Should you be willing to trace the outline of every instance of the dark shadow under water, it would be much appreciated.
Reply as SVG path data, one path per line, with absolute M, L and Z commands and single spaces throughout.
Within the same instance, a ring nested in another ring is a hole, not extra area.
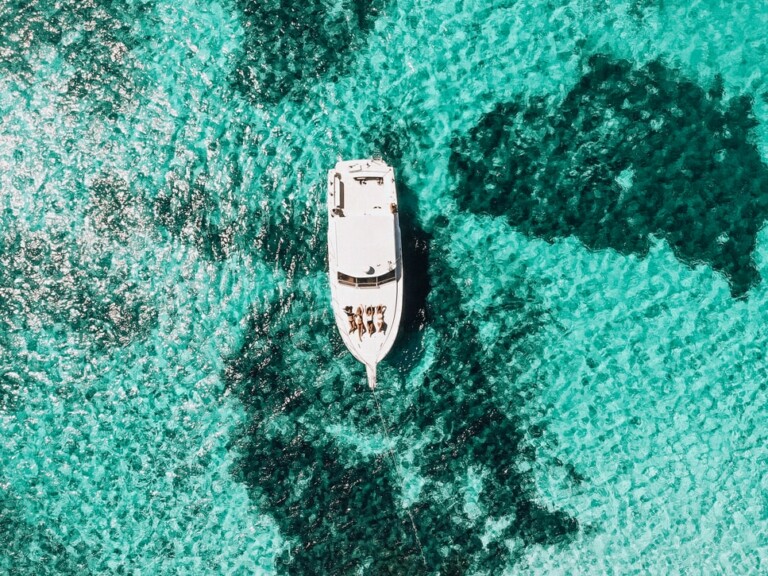
M 301 3 L 252 0 L 237 0 L 246 36 L 245 48 L 233 76 L 233 86 L 254 102 L 274 103 L 287 96 L 301 100 L 310 88 L 322 77 L 329 74 L 343 74 L 386 4 L 386 0 L 346 0 L 334 4 L 316 0 L 307 0 Z
M 101 349 L 126 345 L 147 335 L 157 324 L 157 313 L 143 294 L 139 283 L 130 279 L 127 270 L 112 270 L 113 253 L 107 249 L 87 253 L 70 236 L 68 230 L 22 231 L 10 227 L 0 232 L 0 286 L 16 288 L 0 296 L 0 319 L 9 321 L 0 328 L 0 338 L 8 326 L 22 327 L 34 333 L 46 329 L 58 330 L 65 339 L 65 330 L 74 333 Z M 35 340 L 26 343 L 31 347 L 35 346 Z
M 0 571 L 7 576 L 23 576 L 42 573 L 48 570 L 61 575 L 87 575 L 92 573 L 88 566 L 88 558 L 94 554 L 82 540 L 77 544 L 68 548 L 53 535 L 52 531 L 43 524 L 33 525 L 25 521 L 18 497 L 11 491 L 3 487 L 0 491 L 0 546 L 4 552 L 0 559 Z
M 366 156 L 381 156 L 387 163 L 395 168 L 403 256 L 404 282 L 404 306 L 399 339 L 393 352 L 396 356 L 398 350 L 411 336 L 422 331 L 428 322 L 428 310 L 427 301 L 431 288 L 429 273 L 430 254 L 432 235 L 425 230 L 420 220 L 419 198 L 404 176 L 403 163 L 411 155 L 415 153 L 414 135 L 401 128 L 396 128 L 397 124 L 386 111 L 382 111 L 383 120 L 378 125 L 372 126 L 361 137 L 369 145 Z
M 355 574 L 362 569 L 369 574 L 461 574 L 479 567 L 497 573 L 516 561 L 502 541 L 513 537 L 527 544 L 552 544 L 566 541 L 578 533 L 578 522 L 563 512 L 539 505 L 532 476 L 519 465 L 536 457 L 527 439 L 527 424 L 513 420 L 512 407 L 499 405 L 492 379 L 515 379 L 518 369 L 508 368 L 513 360 L 522 366 L 528 356 L 540 352 L 539 329 L 544 320 L 523 280 L 499 294 L 491 311 L 504 317 L 496 343 L 489 349 L 479 343 L 472 320 L 463 313 L 462 296 L 444 254 L 431 252 L 425 265 L 432 287 L 426 286 L 424 318 L 438 335 L 435 361 L 416 397 L 409 396 L 394 383 L 378 392 L 401 454 L 417 441 L 427 441 L 425 448 L 416 452 L 414 464 L 425 482 L 419 499 L 411 508 L 427 565 L 425 569 L 409 517 L 400 503 L 400 481 L 389 459 L 381 455 L 365 455 L 346 443 L 346 435 L 333 436 L 328 427 L 347 428 L 364 437 L 381 435 L 379 416 L 359 366 L 344 348 L 325 305 L 310 294 L 289 293 L 268 305 L 267 312 L 254 314 L 243 348 L 228 361 L 225 375 L 228 386 L 246 406 L 251 424 L 236 441 L 241 457 L 232 473 L 248 486 L 261 510 L 272 515 L 292 549 L 279 559 L 280 570 L 292 574 Z M 470 468 L 484 476 L 479 517 L 464 512 L 463 488 Z M 500 537 L 484 547 L 480 539 L 486 529 L 487 519 L 513 518 Z M 419 335 L 405 330 L 405 340 Z
M 705 262 L 728 277 L 734 297 L 740 297 L 761 280 L 752 259 L 757 233 L 768 215 L 768 172 L 755 145 L 752 130 L 757 125 L 748 96 L 737 96 L 723 103 L 720 79 L 708 92 L 657 60 L 637 70 L 626 61 L 596 55 L 589 60 L 589 69 L 556 110 L 551 110 L 543 99 L 507 102 L 487 113 L 469 133 L 454 140 L 451 165 L 458 181 L 457 194 L 460 207 L 473 212 L 506 217 L 512 225 L 527 234 L 549 240 L 574 235 L 591 249 L 612 248 L 620 252 L 646 255 L 650 246 L 650 234 L 665 238 L 681 261 L 690 265 Z
M 417 454 L 415 461 L 426 481 L 414 513 L 420 534 L 428 541 L 425 551 L 430 567 L 440 566 L 442 574 L 465 574 L 470 568 L 499 573 L 515 561 L 504 544 L 504 539 L 520 539 L 525 544 L 554 544 L 571 538 L 579 529 L 577 521 L 563 512 L 549 509 L 536 502 L 534 482 L 529 473 L 519 471 L 521 462 L 536 460 L 535 451 L 526 440 L 526 419 L 514 419 L 509 406 L 501 406 L 492 380 L 513 381 L 528 358 L 540 353 L 539 329 L 545 321 L 542 312 L 529 305 L 530 295 L 523 279 L 516 285 L 508 285 L 495 297 L 494 308 L 489 310 L 498 321 L 497 338 L 491 347 L 483 346 L 478 339 L 474 319 L 460 311 L 465 306 L 452 269 L 438 263 L 447 258 L 438 251 L 430 267 L 433 289 L 429 302 L 433 309 L 431 326 L 439 335 L 436 358 L 414 402 L 409 405 L 399 424 L 417 439 L 437 427 L 443 431 L 440 440 L 431 442 Z M 480 516 L 474 517 L 465 512 L 462 498 L 455 494 L 447 500 L 445 486 L 459 485 L 471 468 L 484 475 L 479 498 Z M 513 518 L 500 536 L 484 547 L 480 539 L 488 519 L 500 520 L 505 517 Z M 531 396 L 536 392 L 531 388 L 526 394 Z
M 244 348 L 228 364 L 226 371 L 228 386 L 238 394 L 250 413 L 252 424 L 239 441 L 242 455 L 234 475 L 249 486 L 261 508 L 275 518 L 283 535 L 292 541 L 291 551 L 280 559 L 280 568 L 296 574 L 346 574 L 354 572 L 371 560 L 373 573 L 385 573 L 386 566 L 396 567 L 405 557 L 405 567 L 414 555 L 413 544 L 409 541 L 404 518 L 400 517 L 390 465 L 382 457 L 362 458 L 353 448 L 340 445 L 325 429 L 332 424 L 353 426 L 364 433 L 378 434 L 378 419 L 363 377 L 345 381 L 341 375 L 328 377 L 334 363 L 351 365 L 356 362 L 347 356 L 339 338 L 328 339 L 335 327 L 315 311 L 324 305 L 302 296 L 290 295 L 283 301 L 273 303 L 270 312 L 254 316 Z M 318 331 L 324 344 L 315 341 Z
M 133 25 L 152 11 L 154 2 L 132 2 L 124 0 L 102 0 L 94 2 L 41 0 L 42 1 L 13 0 L 0 4 L 0 68 L 31 84 L 39 83 L 34 70 L 34 60 L 29 54 L 36 54 L 48 47 L 55 47 L 58 57 L 73 71 L 66 85 L 66 96 L 88 107 L 90 112 L 112 118 L 116 117 L 139 91 L 136 76 L 142 72 L 134 64 L 130 52 L 148 39 L 136 31 L 142 29 Z M 119 45 L 124 52 L 118 58 L 113 49 Z

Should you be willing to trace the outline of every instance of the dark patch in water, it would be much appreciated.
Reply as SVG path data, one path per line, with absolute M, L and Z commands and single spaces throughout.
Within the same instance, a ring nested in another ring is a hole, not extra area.
M 263 510 L 273 515 L 282 532 L 292 543 L 291 551 L 279 559 L 280 568 L 296 574 L 353 574 L 365 565 L 367 573 L 413 573 L 418 561 L 412 536 L 398 506 L 389 463 L 379 457 L 363 457 L 352 448 L 340 445 L 324 428 L 333 424 L 351 426 L 374 434 L 378 432 L 376 414 L 362 376 L 345 382 L 339 375 L 328 384 L 326 376 L 334 363 L 348 366 L 355 361 L 348 357 L 339 338 L 334 338 L 330 347 L 326 342 L 334 328 L 323 311 L 326 304 L 314 301 L 309 295 L 290 295 L 285 302 L 274 304 L 268 313 L 255 315 L 247 340 L 238 356 L 229 363 L 226 372 L 227 385 L 236 392 L 252 414 L 253 425 L 244 433 L 240 450 L 243 455 L 236 467 L 235 476 L 250 487 Z
M 146 334 L 156 324 L 156 312 L 140 293 L 138 284 L 129 278 L 129 271 L 124 268 L 113 269 L 111 252 L 86 254 L 80 247 L 73 243 L 67 231 L 29 232 L 7 229 L 0 237 L 0 317 L 8 322 L 9 330 L 24 329 L 33 331 L 57 329 L 63 326 L 102 347 L 123 346 Z
M 133 75 L 136 70 L 131 62 L 130 52 L 141 40 L 133 30 L 134 23 L 154 5 L 148 1 L 100 0 L 85 3 L 79 0 L 52 1 L 44 0 L 8 1 L 0 5 L 0 48 L 0 67 L 18 75 L 29 83 L 34 82 L 35 72 L 28 58 L 29 54 L 37 55 L 41 47 L 48 46 L 55 47 L 59 56 L 75 70 L 67 86 L 67 94 L 79 100 L 88 99 L 99 112 L 107 116 L 118 112 L 135 90 Z
M 213 261 L 221 261 L 230 255 L 235 248 L 238 228 L 238 219 L 223 216 L 225 206 L 207 186 L 207 175 L 199 173 L 191 185 L 176 173 L 172 172 L 167 176 L 168 184 L 152 199 L 135 184 L 131 186 L 118 176 L 105 174 L 94 181 L 89 190 L 91 200 L 89 213 L 96 231 L 122 243 L 138 230 L 162 229 L 171 235 L 195 247 L 203 258 Z
M 483 117 L 467 136 L 455 139 L 451 165 L 458 179 L 458 201 L 463 210 L 507 217 L 510 223 L 526 234 L 549 240 L 574 235 L 591 249 L 612 248 L 622 253 L 646 255 L 652 234 L 665 238 L 681 261 L 691 265 L 704 261 L 730 279 L 732 295 L 740 297 L 761 280 L 752 260 L 758 230 L 768 216 L 768 173 L 755 146 L 752 130 L 756 125 L 749 98 L 744 95 L 722 103 L 722 82 L 717 82 L 708 92 L 657 61 L 635 71 L 629 62 L 596 56 L 589 60 L 589 70 L 553 112 L 542 99 L 501 104 Z
M 95 229 L 98 233 L 120 242 L 126 242 L 134 231 L 145 226 L 148 222 L 148 214 L 144 197 L 119 176 L 105 174 L 94 180 L 89 189 L 90 204 L 88 210 L 88 214 Z
M 430 571 L 424 569 L 410 521 L 400 503 L 399 482 L 390 461 L 360 453 L 327 431 L 335 425 L 373 436 L 381 433 L 378 415 L 360 366 L 352 359 L 337 336 L 325 302 L 319 302 L 310 294 L 290 294 L 253 318 L 247 339 L 239 353 L 228 362 L 225 374 L 228 387 L 239 396 L 251 415 L 251 425 L 240 438 L 235 476 L 249 486 L 262 510 L 272 515 L 284 536 L 292 542 L 292 551 L 280 559 L 280 569 L 296 574 L 353 574 L 360 570 L 375 574 L 465 573 L 472 567 L 497 572 L 515 561 L 500 539 L 484 548 L 480 540 L 487 519 L 515 515 L 501 538 L 517 537 L 526 543 L 553 544 L 572 538 L 578 529 L 577 521 L 562 512 L 549 510 L 536 503 L 531 475 L 517 470 L 521 463 L 536 457 L 518 426 L 497 403 L 491 379 L 516 378 L 506 364 L 511 358 L 536 352 L 533 336 L 543 320 L 541 314 L 526 307 L 530 297 L 510 291 L 499 296 L 496 310 L 511 320 L 501 323 L 499 337 L 492 349 L 482 349 L 470 319 L 462 316 L 461 293 L 439 254 L 430 265 L 434 287 L 428 299 L 432 327 L 439 333 L 437 358 L 422 388 L 414 399 L 387 388 L 379 392 L 402 453 L 415 441 L 429 440 L 425 448 L 415 454 L 415 463 L 426 483 L 419 501 L 411 508 Z M 464 513 L 461 489 L 471 467 L 484 475 L 480 517 L 473 518 Z
M 326 232 L 323 228 L 326 216 L 324 200 L 319 201 L 326 198 L 325 173 L 316 178 L 308 195 L 311 200 L 308 204 L 288 198 L 278 202 L 271 199 L 280 197 L 272 180 L 262 177 L 262 195 L 268 201 L 251 216 L 250 233 L 253 237 L 252 245 L 267 262 L 278 266 L 286 272 L 290 282 L 294 277 L 320 273 L 326 269 Z
M 515 561 L 503 544 L 504 539 L 517 538 L 528 544 L 552 545 L 571 539 L 579 529 L 577 521 L 563 512 L 546 508 L 536 502 L 533 479 L 530 473 L 520 471 L 520 464 L 536 459 L 533 449 L 525 439 L 524 421 L 514 422 L 499 403 L 493 381 L 512 383 L 518 376 L 515 366 L 524 364 L 525 359 L 540 352 L 536 335 L 545 320 L 543 313 L 529 304 L 531 294 L 523 279 L 501 291 L 487 312 L 494 318 L 499 318 L 497 337 L 491 348 L 480 345 L 474 319 L 463 314 L 462 298 L 453 270 L 433 264 L 433 290 L 429 303 L 434 307 L 432 328 L 440 334 L 435 361 L 416 399 L 402 418 L 400 426 L 416 428 L 413 436 L 420 437 L 437 426 L 443 429 L 443 435 L 427 445 L 415 458 L 426 483 L 414 514 L 420 534 L 430 534 L 423 538 L 428 564 L 445 567 L 448 573 L 464 574 L 471 567 L 497 574 Z M 479 500 L 480 514 L 476 519 L 464 512 L 462 496 L 451 489 L 452 498 L 446 501 L 446 486 L 463 481 L 471 468 L 484 476 Z M 480 540 L 489 519 L 499 520 L 511 516 L 511 521 L 498 540 L 484 548 Z M 536 390 L 529 389 L 520 394 L 520 401 L 530 400 Z
M 156 223 L 163 227 L 173 236 L 195 246 L 203 258 L 214 261 L 220 261 L 226 258 L 234 248 L 236 225 L 234 221 L 221 218 L 213 219 L 222 214 L 220 202 L 212 192 L 207 189 L 207 174 L 199 173 L 190 183 L 185 179 L 176 175 L 169 176 L 167 185 L 151 202 L 152 210 Z
M 236 88 L 255 102 L 275 103 L 286 95 L 299 99 L 321 78 L 328 74 L 343 74 L 357 49 L 362 46 L 365 38 L 387 0 L 344 0 L 339 3 L 330 3 L 319 0 L 309 0 L 299 3 L 286 0 L 236 0 L 243 15 L 243 26 L 247 34 L 243 56 L 236 70 L 234 81 Z
M 650 15 L 659 12 L 663 7 L 663 0 L 631 0 L 628 12 L 630 16 L 631 16 L 641 23 Z M 611 8 L 609 3 L 603 3 L 603 6 L 598 6 L 598 8 L 608 10 Z
M 34 526 L 24 521 L 19 504 L 19 497 L 0 485 L 0 550 L 0 572 L 8 576 L 26 576 L 32 574 L 88 575 L 92 573 L 87 564 L 88 556 L 83 549 L 81 554 L 76 554 L 78 546 L 68 548 L 42 523 Z
M 325 218 L 324 205 L 317 201 L 325 196 L 325 173 L 313 177 L 307 201 L 298 200 L 285 191 L 294 186 L 307 186 L 296 180 L 296 174 L 283 178 L 277 177 L 265 168 L 259 168 L 251 189 L 243 190 L 242 170 L 234 154 L 225 164 L 224 173 L 217 175 L 218 182 L 210 182 L 209 170 L 213 170 L 203 158 L 196 158 L 185 171 L 178 170 L 168 174 L 166 186 L 153 198 L 144 201 L 151 206 L 152 220 L 156 226 L 197 249 L 201 257 L 211 261 L 222 261 L 236 253 L 252 255 L 284 271 L 289 281 L 295 278 L 321 272 L 325 266 L 325 237 L 321 229 Z M 275 153 L 273 148 L 269 148 L 268 157 Z M 264 200 L 254 201 L 255 195 Z
M 403 254 L 403 264 L 406 275 L 404 283 L 404 304 L 401 329 L 406 337 L 410 333 L 421 332 L 428 322 L 427 311 L 427 299 L 431 289 L 429 276 L 430 248 L 433 237 L 422 227 L 419 217 L 420 212 L 418 196 L 411 188 L 404 177 L 401 168 L 408 159 L 416 155 L 414 148 L 414 137 L 418 130 L 410 131 L 405 128 L 393 128 L 396 124 L 395 119 L 385 116 L 385 121 L 363 133 L 362 140 L 371 144 L 366 154 L 380 156 L 395 169 Z M 393 353 L 397 354 L 397 347 Z
M 432 236 L 424 230 L 415 219 L 415 213 L 411 212 L 406 208 L 401 211 L 401 231 L 403 246 L 403 266 L 407 273 L 404 284 L 402 327 L 406 332 L 420 332 L 425 328 L 429 320 L 428 313 L 427 299 L 431 289 L 429 273 L 429 259 Z M 407 187 L 402 187 L 407 193 Z

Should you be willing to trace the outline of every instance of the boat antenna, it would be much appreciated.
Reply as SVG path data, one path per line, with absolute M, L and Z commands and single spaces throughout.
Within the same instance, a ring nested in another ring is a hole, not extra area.
M 371 390 L 381 421 L 381 423 L 388 449 L 389 455 L 392 461 L 393 466 L 402 486 L 405 482 L 404 476 L 401 471 L 393 449 L 388 430 L 388 426 L 385 419 L 376 393 L 375 384 L 375 366 L 373 372 L 374 381 Z M 409 507 L 404 507 L 409 518 L 412 528 L 415 540 L 425 569 L 429 569 L 419 537 L 414 518 Z

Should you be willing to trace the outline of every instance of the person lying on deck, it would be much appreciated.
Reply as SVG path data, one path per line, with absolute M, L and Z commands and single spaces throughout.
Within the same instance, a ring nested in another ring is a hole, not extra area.
M 347 318 L 349 325 L 349 334 L 353 333 L 357 328 L 353 312 L 352 306 L 347 306 L 343 308 Z
M 365 324 L 364 323 L 362 313 L 362 307 L 358 306 L 355 312 L 354 318 L 358 332 L 359 339 L 362 341 L 362 337 L 366 332 Z
M 380 333 L 386 333 L 387 325 L 384 320 L 384 314 L 386 310 L 386 305 L 378 305 L 376 308 L 376 327 Z
M 366 322 L 369 335 L 373 335 L 376 331 L 373 320 L 374 308 L 371 306 L 367 306 L 366 311 L 367 320 Z

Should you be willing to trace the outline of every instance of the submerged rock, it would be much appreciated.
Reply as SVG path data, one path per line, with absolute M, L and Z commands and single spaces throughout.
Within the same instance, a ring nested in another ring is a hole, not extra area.
M 461 209 L 504 217 L 525 234 L 550 239 L 576 235 L 589 249 L 612 248 L 623 253 L 648 254 L 652 235 L 666 239 L 680 260 L 692 266 L 702 261 L 728 276 L 733 296 L 740 297 L 761 280 L 752 260 L 758 230 L 768 216 L 768 170 L 762 162 L 751 131 L 757 125 L 748 96 L 738 96 L 724 103 L 720 81 L 708 91 L 657 60 L 636 70 L 629 62 L 598 55 L 589 60 L 589 69 L 554 111 L 543 100 L 515 101 L 497 105 L 468 134 L 455 138 L 451 164 L 457 179 L 457 196 Z
M 311 295 L 290 293 L 272 303 L 265 312 L 253 316 L 243 347 L 228 361 L 225 376 L 229 387 L 245 404 L 251 423 L 237 442 L 240 455 L 233 474 L 245 483 L 264 512 L 271 514 L 292 546 L 280 561 L 289 574 L 353 574 L 360 570 L 378 574 L 466 573 L 472 567 L 497 573 L 516 560 L 503 543 L 512 538 L 527 544 L 551 545 L 570 540 L 579 530 L 578 522 L 563 511 L 549 509 L 538 502 L 530 465 L 535 455 L 526 438 L 524 424 L 508 414 L 495 383 L 518 376 L 509 366 L 514 357 L 521 364 L 537 343 L 535 336 L 542 321 L 538 311 L 510 289 L 493 302 L 514 320 L 501 326 L 494 346 L 483 347 L 464 310 L 463 297 L 444 254 L 437 254 L 428 262 L 433 290 L 427 297 L 431 327 L 440 337 L 430 342 L 436 358 L 417 391 L 382 389 L 380 395 L 399 455 L 418 445 L 411 467 L 423 485 L 415 502 L 404 508 L 402 479 L 383 449 L 355 450 L 353 438 L 378 438 L 383 434 L 376 405 L 354 360 L 346 353 L 338 336 L 325 345 L 317 342 L 336 332 L 323 313 L 325 304 Z M 464 507 L 465 482 L 471 468 L 482 478 L 478 500 L 479 514 L 469 514 Z M 489 518 L 503 526 L 487 547 L 482 541 Z M 351 434 L 338 436 L 328 433 L 333 427 L 349 430 Z M 404 332 L 406 339 L 421 337 L 417 330 Z
M 336 4 L 315 0 L 299 3 L 279 1 L 237 0 L 243 15 L 243 26 L 246 32 L 245 50 L 235 73 L 234 86 L 255 102 L 274 103 L 289 94 L 299 97 L 311 88 L 316 81 L 327 74 L 344 72 L 387 0 L 344 1 Z

